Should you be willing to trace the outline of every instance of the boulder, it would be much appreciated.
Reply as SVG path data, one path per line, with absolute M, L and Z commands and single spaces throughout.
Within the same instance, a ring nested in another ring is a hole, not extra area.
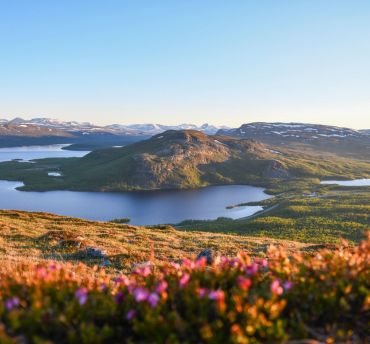
M 213 251 L 210 249 L 206 249 L 202 251 L 201 251 L 196 258 L 196 260 L 198 260 L 204 257 L 206 260 L 207 264 L 212 264 L 214 257 Z

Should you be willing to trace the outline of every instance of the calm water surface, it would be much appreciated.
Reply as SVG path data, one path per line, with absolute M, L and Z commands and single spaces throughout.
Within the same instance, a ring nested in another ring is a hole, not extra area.
M 6 148 L 0 148 L 0 162 L 8 161 L 18 159 L 25 161 L 36 159 L 48 158 L 55 157 L 59 158 L 68 157 L 81 157 L 90 152 L 86 151 L 75 151 L 63 150 L 62 148 L 69 145 L 67 144 L 54 144 L 56 145 L 33 146 L 14 147 Z
M 331 185 L 350 186 L 370 186 L 370 179 L 359 179 L 355 180 L 349 180 L 345 181 L 341 180 L 342 181 L 336 180 L 332 180 L 322 181 L 321 184 L 327 185 Z
M 32 211 L 42 211 L 94 220 L 111 220 L 115 218 L 129 217 L 132 224 L 145 225 L 164 223 L 176 223 L 188 219 L 215 219 L 222 216 L 234 218 L 249 216 L 263 208 L 258 206 L 249 206 L 226 209 L 227 206 L 252 201 L 260 201 L 271 197 L 265 193 L 263 188 L 242 185 L 222 186 L 216 186 L 199 189 L 188 190 L 110 193 L 94 192 L 55 191 L 41 192 L 27 192 L 16 190 L 23 183 L 7 181 L 0 181 L 0 209 L 14 209 Z M 65 145 L 53 145 L 51 146 L 43 146 L 23 147 L 0 149 L 0 162 L 14 159 L 28 160 L 50 157 L 60 157 L 83 156 L 89 152 L 67 151 L 60 149 Z

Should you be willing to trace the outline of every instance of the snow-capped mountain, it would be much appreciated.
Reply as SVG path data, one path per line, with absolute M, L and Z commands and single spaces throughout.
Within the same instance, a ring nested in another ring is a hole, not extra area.
M 150 135 L 154 135 L 168 130 L 195 130 L 203 132 L 207 134 L 215 134 L 219 130 L 224 127 L 217 127 L 212 125 L 206 124 L 199 126 L 192 124 L 188 124 L 186 123 L 178 125 L 166 125 L 150 123 L 144 124 L 134 124 L 128 125 L 114 124 L 105 127 L 108 128 L 113 129 L 130 130 L 134 130 L 146 134 Z
M 238 128 L 218 130 L 218 134 L 223 135 L 246 138 L 262 139 L 263 138 L 281 140 L 315 141 L 324 138 L 328 139 L 353 138 L 362 138 L 366 135 L 366 131 L 361 131 L 348 128 L 332 126 L 300 123 L 270 123 L 258 122 L 256 123 L 244 124 Z
M 61 121 L 56 119 L 46 118 L 35 118 L 28 120 L 23 119 L 18 117 L 11 120 L 0 120 L 0 125 L 17 126 L 21 125 L 34 126 L 38 126 L 70 132 L 74 132 L 79 131 L 87 133 L 94 132 L 108 132 L 123 135 L 153 135 L 169 130 L 182 130 L 189 129 L 201 131 L 207 134 L 215 134 L 219 129 L 226 128 L 224 127 L 217 127 L 206 123 L 200 126 L 192 124 L 168 125 L 157 124 L 153 123 L 137 124 L 123 125 L 125 124 L 115 124 L 104 126 L 95 125 L 89 122 L 65 121 Z
M 362 159 L 365 157 L 370 157 L 370 135 L 368 131 L 361 131 L 348 128 L 324 125 L 300 123 L 266 123 L 259 122 L 255 123 L 244 124 L 238 128 L 224 130 L 219 130 L 217 134 L 240 138 L 254 139 L 264 143 L 276 146 L 288 147 L 295 150 L 299 147 L 303 147 L 309 151 L 310 150 L 330 152 L 338 155 L 355 157 Z

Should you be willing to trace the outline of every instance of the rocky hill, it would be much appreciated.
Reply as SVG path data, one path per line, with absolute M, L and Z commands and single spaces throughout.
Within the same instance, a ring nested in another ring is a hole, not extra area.
M 336 155 L 304 151 L 262 143 L 253 139 L 240 139 L 223 136 L 210 136 L 197 131 L 188 130 L 178 131 L 170 130 L 147 139 L 122 147 L 97 150 L 81 158 L 59 159 L 44 159 L 28 163 L 8 162 L 0 164 L 0 179 L 24 181 L 24 190 L 49 190 L 53 189 L 66 190 L 107 191 L 147 190 L 193 188 L 211 185 L 243 184 L 267 186 L 279 185 L 276 180 L 290 180 L 300 178 L 367 178 L 370 174 L 370 162 L 340 157 Z M 52 171 L 61 173 L 61 177 L 51 177 L 47 174 Z
M 283 164 L 279 163 L 265 145 L 253 140 L 237 140 L 224 137 L 208 136 L 201 132 L 189 130 L 179 131 L 171 130 L 154 136 L 150 139 L 120 148 L 95 151 L 73 163 L 63 166 L 62 171 L 65 179 L 90 189 L 92 185 L 101 190 L 115 190 L 179 188 L 189 188 L 217 184 L 229 184 L 246 181 L 247 177 L 256 180 L 265 175 L 287 175 L 288 173 Z

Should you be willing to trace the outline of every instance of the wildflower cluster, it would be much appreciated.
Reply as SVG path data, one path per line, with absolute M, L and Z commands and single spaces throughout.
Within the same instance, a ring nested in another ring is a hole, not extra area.
M 209 266 L 205 258 L 196 261 L 185 260 L 180 264 L 170 263 L 160 266 L 140 266 L 129 275 L 110 275 L 103 269 L 91 269 L 84 265 L 60 264 L 53 262 L 39 264 L 24 262 L 10 268 L 0 266 L 0 342 L 10 342 L 21 335 L 30 342 L 39 343 L 49 340 L 58 343 L 113 343 L 117 342 L 196 343 L 243 343 L 282 342 L 295 339 L 311 338 L 326 342 L 367 340 L 370 305 L 370 238 L 354 248 L 344 247 L 334 251 L 324 250 L 315 255 L 297 254 L 290 256 L 283 250 L 271 247 L 265 260 L 241 254 L 234 258 L 219 257 Z

